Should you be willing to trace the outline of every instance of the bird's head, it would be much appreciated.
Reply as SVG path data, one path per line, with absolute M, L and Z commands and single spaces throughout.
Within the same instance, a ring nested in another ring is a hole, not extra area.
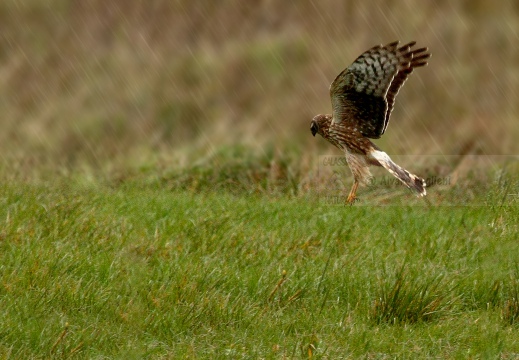
M 311 126 L 310 129 L 313 136 L 315 136 L 318 132 L 322 137 L 324 133 L 328 128 L 331 122 L 331 115 L 322 115 L 322 114 L 314 117 L 311 122 Z

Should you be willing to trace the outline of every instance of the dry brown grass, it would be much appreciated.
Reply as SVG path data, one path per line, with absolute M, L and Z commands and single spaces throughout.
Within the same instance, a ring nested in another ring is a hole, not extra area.
M 313 139 L 308 131 L 309 120 L 315 114 L 329 111 L 328 86 L 334 76 L 360 53 L 372 45 L 399 39 L 403 41 L 417 40 L 420 45 L 428 46 L 433 54 L 429 67 L 417 70 L 400 93 L 388 133 L 378 143 L 391 154 L 456 154 L 467 151 L 494 154 L 517 153 L 519 73 L 519 7 L 512 1 L 489 2 L 484 0 L 474 1 L 384 2 L 303 1 L 299 2 L 241 1 L 205 2 L 177 1 L 76 1 L 54 0 L 47 5 L 28 1 L 4 1 L 0 8 L 0 109 L 3 115 L 0 142 L 4 169 L 17 169 L 22 172 L 46 165 L 55 168 L 73 168 L 86 163 L 96 168 L 117 164 L 161 163 L 166 167 L 179 167 L 213 154 L 222 146 L 245 145 L 262 153 L 267 145 L 281 155 L 289 149 L 303 155 L 297 167 L 312 168 L 318 154 L 337 153 L 321 139 Z

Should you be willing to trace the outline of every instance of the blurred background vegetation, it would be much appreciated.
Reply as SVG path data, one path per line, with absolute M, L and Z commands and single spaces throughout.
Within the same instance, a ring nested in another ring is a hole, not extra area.
M 336 75 L 367 48 L 398 39 L 428 47 L 433 55 L 427 67 L 416 71 L 400 92 L 387 134 L 376 142 L 390 154 L 433 155 L 518 154 L 519 115 L 519 3 L 512 1 L 348 1 L 337 0 L 313 1 L 178 1 L 4 0 L 0 3 L 0 103 L 2 129 L 0 139 L 2 175 L 32 178 L 45 168 L 55 174 L 85 170 L 124 177 L 134 170 L 162 173 L 204 163 L 221 170 L 232 160 L 241 159 L 240 167 L 257 164 L 259 171 L 249 176 L 281 177 L 284 172 L 300 174 L 298 180 L 317 167 L 318 155 L 340 153 L 320 138 L 311 137 L 309 123 L 314 114 L 331 112 L 327 88 Z

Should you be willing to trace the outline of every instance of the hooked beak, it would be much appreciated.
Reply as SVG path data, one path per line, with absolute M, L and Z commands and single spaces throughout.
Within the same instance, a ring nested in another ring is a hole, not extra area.
M 311 132 L 314 137 L 315 137 L 316 134 L 318 129 L 317 128 L 316 124 L 314 123 L 312 123 L 311 128 Z

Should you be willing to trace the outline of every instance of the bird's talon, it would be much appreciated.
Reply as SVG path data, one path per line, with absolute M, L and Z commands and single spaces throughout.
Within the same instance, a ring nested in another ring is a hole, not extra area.
M 346 201 L 346 205 L 348 205 L 352 206 L 355 202 L 359 202 L 361 200 L 357 197 L 348 197 Z

